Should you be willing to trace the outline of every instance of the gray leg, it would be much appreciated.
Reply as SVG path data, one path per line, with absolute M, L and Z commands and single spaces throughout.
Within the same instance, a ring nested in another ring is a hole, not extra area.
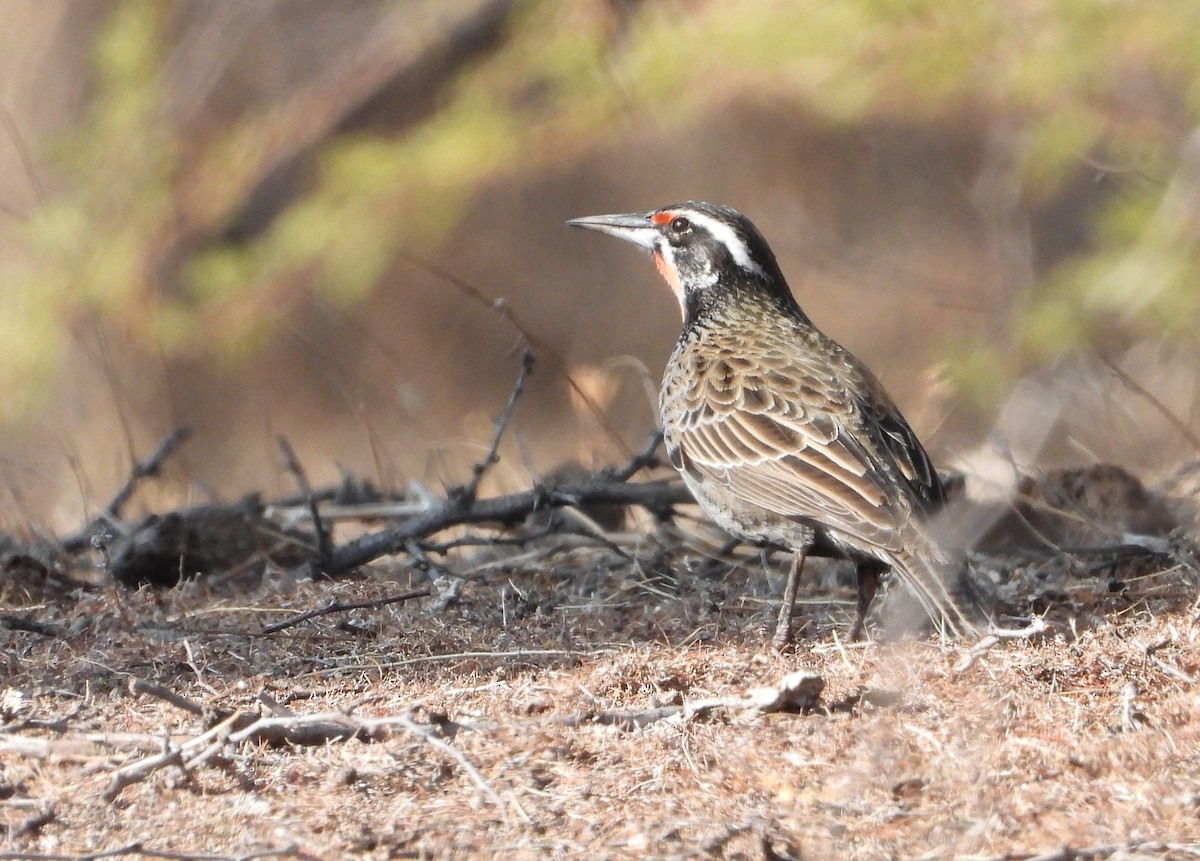
M 808 547 L 794 553 L 785 588 L 773 641 L 773 645 L 777 648 L 781 649 L 792 643 L 792 617 L 799 581 L 808 552 Z

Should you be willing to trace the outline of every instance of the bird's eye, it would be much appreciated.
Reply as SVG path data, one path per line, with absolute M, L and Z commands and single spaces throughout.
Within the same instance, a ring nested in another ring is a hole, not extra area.
M 681 234 L 690 229 L 691 225 L 690 220 L 682 216 L 676 216 L 670 223 L 670 228 L 674 233 Z

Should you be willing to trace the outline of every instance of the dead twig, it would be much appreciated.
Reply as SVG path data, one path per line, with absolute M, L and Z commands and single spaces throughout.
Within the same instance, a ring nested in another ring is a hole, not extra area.
M 623 710 L 572 714 L 554 721 L 570 727 L 594 724 L 613 726 L 623 731 L 640 729 L 663 720 L 677 720 L 683 722 L 722 713 L 750 716 L 780 712 L 808 713 L 818 706 L 825 684 L 823 676 L 805 671 L 797 671 L 783 677 L 776 685 L 752 688 L 743 696 L 722 697 L 689 701 L 682 704 L 635 710 Z
M 524 391 L 527 379 L 532 370 L 535 358 L 532 351 L 525 349 L 522 353 L 518 375 L 504 407 L 494 421 L 494 432 L 485 457 L 472 466 L 472 476 L 467 484 L 453 490 L 449 496 L 455 503 L 461 505 L 469 505 L 475 501 L 481 481 L 489 469 L 499 461 L 499 446 L 517 402 Z
M 589 410 L 620 452 L 628 452 L 628 448 L 602 407 L 595 400 L 573 377 L 559 353 L 522 323 L 504 298 L 490 298 L 467 280 L 453 274 L 420 257 L 406 253 L 401 253 L 401 258 L 431 275 L 449 284 L 473 301 L 495 312 L 518 332 L 525 342 L 532 346 L 540 355 L 547 356 L 556 369 L 563 377 L 572 391 Z
M 1172 411 L 1155 395 L 1123 369 L 1109 357 L 1101 355 L 1100 360 L 1118 379 L 1128 389 L 1148 402 L 1195 450 L 1200 451 L 1200 439 L 1183 420 Z
M 390 528 L 367 534 L 334 550 L 331 562 L 325 572 L 331 576 L 343 575 L 382 556 L 404 551 L 410 542 L 428 537 L 456 526 L 484 523 L 510 524 L 521 521 L 537 511 L 559 507 L 594 504 L 639 505 L 657 513 L 695 501 L 686 487 L 679 481 L 658 481 L 633 484 L 595 479 L 584 483 L 538 486 L 526 491 L 473 501 L 469 505 L 445 504 Z
M 172 766 L 176 766 L 186 773 L 183 756 L 181 748 L 171 746 L 169 739 L 163 741 L 163 751 L 158 754 L 138 760 L 132 764 L 117 770 L 113 775 L 102 796 L 105 801 L 110 803 L 116 799 L 124 789 L 143 780 L 156 771 Z
M 8 836 L 11 841 L 37 834 L 43 827 L 55 821 L 57 817 L 55 809 L 48 804 L 28 817 L 19 824 L 9 829 Z
M 1048 627 L 1043 617 L 1036 617 L 1025 627 L 1016 629 L 991 628 L 987 634 L 965 654 L 958 664 L 954 668 L 955 673 L 962 673 L 972 665 L 977 658 L 1004 640 L 1029 639 L 1046 631 Z
M 284 436 L 277 436 L 277 444 L 284 459 L 285 467 L 294 477 L 301 494 L 306 500 L 315 535 L 315 553 L 318 568 L 323 568 L 330 558 L 332 551 L 332 536 L 329 528 L 321 517 L 316 496 L 305 471 L 289 441 Z
M 480 792 L 487 797 L 498 809 L 504 820 L 508 820 L 507 806 L 503 799 L 464 754 L 450 743 L 438 737 L 431 726 L 422 726 L 407 716 L 398 716 L 395 721 L 410 733 L 435 749 L 453 759 L 467 774 Z
M 414 567 L 428 573 L 439 595 L 432 605 L 434 612 L 441 613 L 459 601 L 465 578 L 447 567 L 439 564 L 430 557 L 422 543 L 414 540 L 405 547 L 414 560 Z
M 206 713 L 206 709 L 197 703 L 160 685 L 138 678 L 132 678 L 128 686 L 131 693 L 151 696 L 162 700 L 173 706 L 196 716 L 202 716 Z
M 147 458 L 134 462 L 129 475 L 122 487 L 112 497 L 99 516 L 81 530 L 62 539 L 61 546 L 69 553 L 76 553 L 86 549 L 91 545 L 92 537 L 102 530 L 119 521 L 122 509 L 129 500 L 142 480 L 159 475 L 164 464 L 193 433 L 189 426 L 179 426 L 162 438 Z
M 1157 656 L 1157 652 L 1172 643 L 1171 639 L 1165 639 L 1146 647 L 1145 652 L 1147 659 L 1165 674 L 1189 686 L 1194 686 L 1197 682 L 1196 678 L 1184 671 L 1167 663 Z
M 344 603 L 332 600 L 323 607 L 308 611 L 273 624 L 264 626 L 259 633 L 263 635 L 273 634 L 320 616 L 360 609 L 380 609 L 385 606 L 427 596 L 431 593 L 427 588 L 421 588 L 378 599 Z
M 316 746 L 355 739 L 365 742 L 381 741 L 389 737 L 393 728 L 399 727 L 453 759 L 468 775 L 480 791 L 494 802 L 507 819 L 507 804 L 465 755 L 437 735 L 433 726 L 422 725 L 406 714 L 371 718 L 361 718 L 343 713 L 324 713 L 304 715 L 261 716 L 256 718 L 239 711 L 229 714 L 224 720 L 204 733 L 178 745 L 164 738 L 161 752 L 137 760 L 115 770 L 102 796 L 108 802 L 112 802 L 128 787 L 165 768 L 177 767 L 187 776 L 197 767 L 211 761 L 224 748 L 245 743 L 274 746 Z
M 644 469 L 651 469 L 661 465 L 661 460 L 658 456 L 657 452 L 663 441 L 663 432 L 657 428 L 650 436 L 643 448 L 632 456 L 628 463 L 620 469 L 610 468 L 605 470 L 601 473 L 605 478 L 619 482 L 625 482 Z
M 5 628 L 14 631 L 22 631 L 52 638 L 58 638 L 62 636 L 62 632 L 55 627 L 47 624 L 23 617 L 9 614 L 0 614 L 0 628 Z
M 186 440 L 190 438 L 192 431 L 190 427 L 180 425 L 164 437 L 146 459 L 135 462 L 125 483 L 112 498 L 103 511 L 112 520 L 119 519 L 121 510 L 132 496 L 138 483 L 143 479 L 158 476 L 163 465 Z

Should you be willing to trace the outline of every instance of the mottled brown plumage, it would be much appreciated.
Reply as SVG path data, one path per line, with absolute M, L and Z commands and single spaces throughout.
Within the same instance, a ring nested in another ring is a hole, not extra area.
M 859 563 L 860 598 L 853 636 L 858 635 L 881 568 L 892 568 L 909 585 L 932 618 L 954 634 L 965 634 L 975 627 L 945 586 L 942 561 L 922 522 L 943 500 L 942 487 L 925 449 L 878 381 L 864 365 L 813 325 L 795 301 L 766 242 L 748 220 L 729 208 L 690 202 L 643 214 L 581 218 L 570 223 L 607 232 L 648 248 L 680 303 L 685 327 L 666 368 L 659 400 L 667 452 L 704 510 L 725 530 L 750 540 L 783 544 L 795 552 L 776 635 L 780 645 L 790 640 L 790 618 L 802 562 L 815 541 L 832 544 Z

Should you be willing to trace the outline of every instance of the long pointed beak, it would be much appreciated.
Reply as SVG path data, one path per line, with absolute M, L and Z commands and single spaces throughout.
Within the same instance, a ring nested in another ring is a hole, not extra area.
M 568 225 L 599 231 L 630 242 L 648 250 L 654 250 L 659 231 L 649 219 L 649 213 L 631 213 L 627 214 L 600 215 L 578 218 L 567 221 Z

